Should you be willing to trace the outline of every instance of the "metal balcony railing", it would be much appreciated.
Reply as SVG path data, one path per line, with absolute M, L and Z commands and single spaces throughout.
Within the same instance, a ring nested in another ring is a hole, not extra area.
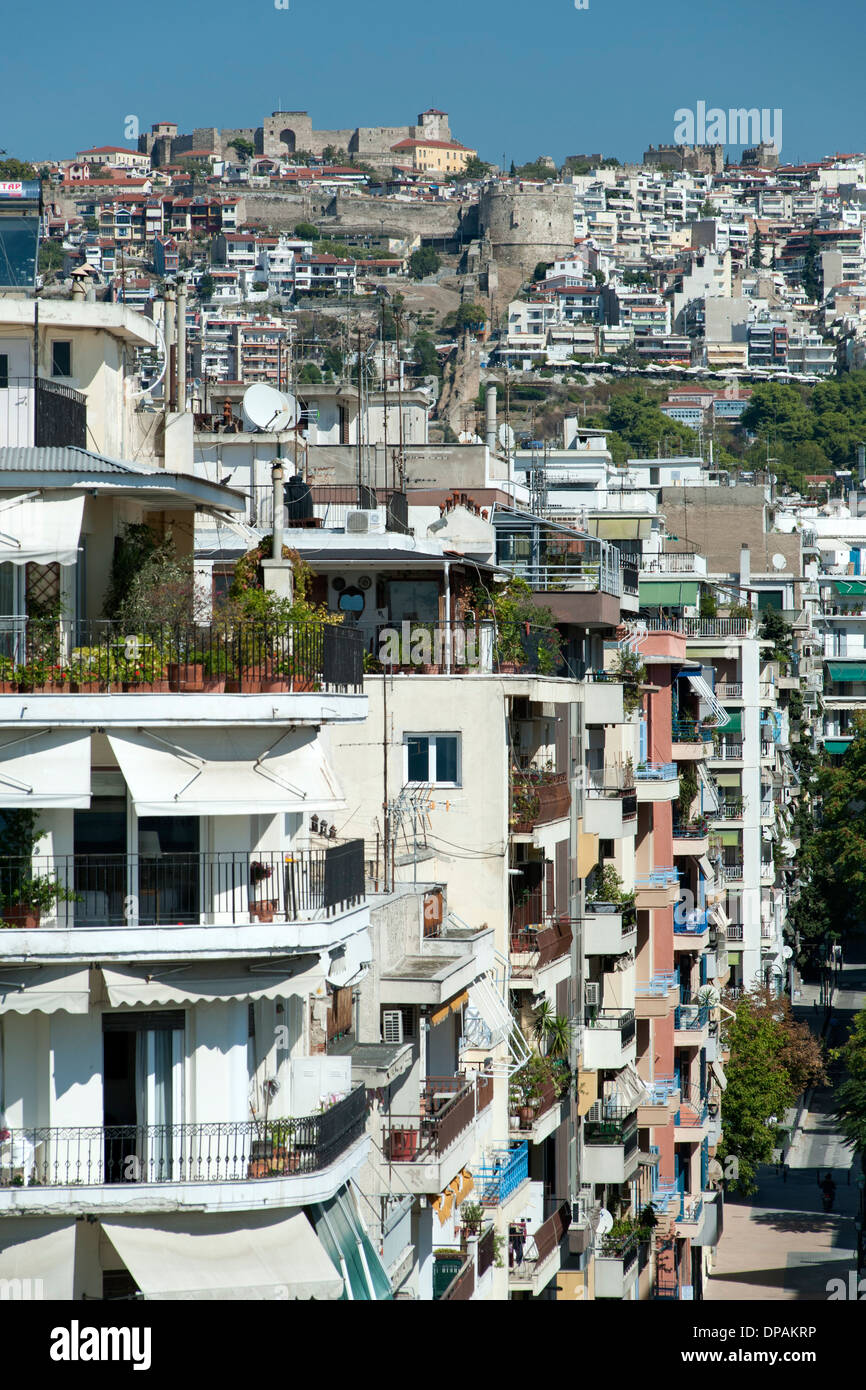
M 624 1046 L 635 1037 L 635 1014 L 633 1009 L 595 1008 L 589 1005 L 585 1012 L 584 1024 L 587 1029 L 592 1030 L 619 1031 L 621 1036 L 621 1042 Z
M 726 929 L 726 937 L 729 942 L 741 942 L 744 938 L 744 929 L 743 924 L 733 923 L 729 923 Z
M 669 781 L 677 778 L 678 774 L 677 764 L 673 762 L 643 762 L 636 767 L 634 774 L 637 781 L 649 781 L 658 780 Z
M 674 1031 L 699 1031 L 708 1025 L 709 1019 L 709 1011 L 707 1007 L 702 1005 L 679 1005 L 674 1012 Z
M 671 1096 L 679 1091 L 680 1085 L 678 1078 L 671 1076 L 665 1076 L 655 1078 L 645 1084 L 648 1094 L 648 1099 L 643 1103 L 654 1105 L 666 1105 Z
M 228 851 L 182 854 L 37 856 L 26 859 L 0 858 L 0 913 L 6 927 L 24 927 L 33 911 L 34 880 L 47 880 L 55 889 L 53 906 L 41 911 L 40 925 L 66 928 L 244 924 L 254 920 L 289 922 L 306 918 L 329 917 L 365 901 L 364 842 L 360 839 L 313 850 L 283 851 Z
M 566 818 L 570 813 L 571 793 L 566 773 L 522 771 L 512 773 L 511 788 L 511 830 L 515 833 L 529 833 L 536 825 L 547 824 Z
M 236 622 L 148 624 L 130 632 L 118 623 L 94 620 L 32 619 L 0 616 L 0 691 L 30 693 L 201 693 L 275 691 L 362 691 L 363 649 L 361 636 L 350 627 L 321 623 L 270 623 Z
M 647 875 L 636 876 L 635 881 L 636 890 L 662 888 L 674 886 L 679 882 L 680 873 L 678 869 L 672 866 L 659 866 Z
M 464 1301 L 472 1299 L 475 1289 L 475 1264 L 474 1255 L 467 1259 L 446 1289 L 440 1296 L 440 1301 Z
M 742 760 L 743 756 L 743 746 L 741 742 L 735 743 L 731 743 L 724 741 L 720 741 L 714 745 L 710 758 L 727 761 L 733 761 Z
M 699 721 L 688 719 L 672 719 L 672 741 L 677 742 L 686 742 L 690 743 L 712 741 L 712 728 L 702 725 Z
M 331 1165 L 364 1133 L 366 1122 L 366 1091 L 360 1084 L 323 1114 L 306 1117 L 224 1123 L 31 1128 L 0 1131 L 0 1186 L 96 1186 L 125 1183 L 218 1183 L 316 1172 Z
M 493 1077 L 479 1073 L 469 1080 L 462 1076 L 437 1078 L 428 1076 L 422 1086 L 418 1115 L 389 1115 L 382 1131 L 382 1149 L 390 1162 L 430 1162 L 442 1157 L 456 1141 L 475 1121 L 478 1114 L 493 1102 Z
M 87 448 L 86 399 L 84 395 L 63 383 L 49 378 L 5 377 L 0 382 L 0 447 L 68 447 Z
M 665 995 L 672 989 L 679 989 L 679 974 L 678 969 L 670 972 L 658 972 L 647 982 L 636 982 L 635 987 L 635 993 L 640 996 L 657 997 Z
M 719 699 L 737 699 L 742 698 L 743 688 L 742 682 L 719 682 L 716 687 L 715 692 Z
M 561 1202 L 554 1211 L 537 1229 L 524 1247 L 522 1260 L 514 1262 L 511 1272 L 517 1279 L 524 1280 L 534 1274 L 554 1253 L 567 1232 L 571 1219 L 571 1205 L 567 1202 Z
M 656 573 L 677 574 L 684 573 L 706 575 L 706 561 L 703 556 L 687 553 L 666 552 L 646 555 L 641 558 L 641 573 Z
M 724 881 L 737 881 L 742 880 L 744 871 L 743 863 L 727 863 L 720 866 L 721 876 Z
M 684 914 L 683 919 L 679 921 L 677 912 L 674 913 L 674 933 L 681 935 L 700 935 L 708 930 L 709 923 L 707 909 L 692 909 Z
M 474 1167 L 473 1171 L 480 1202 L 484 1206 L 496 1206 L 505 1201 L 528 1177 L 528 1141 L 522 1141 L 516 1144 L 496 1147 L 485 1154 L 483 1163 Z
M 569 954 L 572 941 L 572 931 L 568 922 L 557 921 L 550 926 L 540 929 L 527 928 L 517 933 L 512 932 L 511 939 L 512 975 L 518 977 L 532 974 L 534 970 L 540 969 Z M 524 956 L 528 959 L 518 959 Z

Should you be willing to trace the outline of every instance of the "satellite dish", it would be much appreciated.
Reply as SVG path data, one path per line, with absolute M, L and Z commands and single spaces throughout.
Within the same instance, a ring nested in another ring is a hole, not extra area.
M 707 1173 L 708 1178 L 714 1181 L 720 1181 L 724 1176 L 724 1171 L 721 1164 L 717 1159 L 713 1158 L 708 1162 Z
M 603 1236 L 609 1233 L 612 1229 L 614 1223 L 612 1215 L 606 1208 L 602 1208 L 599 1213 L 595 1227 L 596 1234 Z
M 782 952 L 783 958 L 787 960 L 792 958 L 793 954 L 793 949 L 789 945 L 785 945 Z
M 515 434 L 513 428 L 509 425 L 502 424 L 499 428 L 498 435 L 500 444 L 503 448 L 512 449 L 515 441 Z
M 786 558 L 781 552 L 776 552 L 772 557 L 772 564 L 774 569 L 778 571 L 785 570 L 787 563 Z
M 298 416 L 297 402 L 293 396 L 281 392 L 265 384 L 256 384 L 247 388 L 243 396 L 242 407 L 243 420 L 247 429 L 268 432 L 273 432 L 290 429 L 297 422 Z

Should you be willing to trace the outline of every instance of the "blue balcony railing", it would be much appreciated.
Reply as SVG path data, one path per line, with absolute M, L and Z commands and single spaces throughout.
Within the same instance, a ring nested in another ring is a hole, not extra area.
M 660 1105 L 667 1104 L 669 1097 L 679 1091 L 680 1087 L 679 1081 L 675 1076 L 656 1077 L 651 1081 L 645 1083 L 649 1096 L 646 1104 Z
M 676 911 L 674 917 L 674 934 L 693 935 L 699 935 L 707 930 L 709 923 L 707 909 L 695 909 L 687 912 L 683 921 L 678 921 Z
M 675 1031 L 698 1031 L 707 1026 L 710 1012 L 706 1006 L 690 1005 L 680 1005 L 675 1010 L 675 1020 L 674 1025 Z
M 635 994 L 643 996 L 662 996 L 666 994 L 672 989 L 679 989 L 679 974 L 678 969 L 670 972 L 660 972 L 656 974 L 647 982 L 638 982 L 635 986 Z
M 677 764 L 673 762 L 646 762 L 638 765 L 635 771 L 636 780 L 659 780 L 666 781 L 676 779 L 678 775 Z
M 679 870 L 672 866 L 656 867 L 649 875 L 636 876 L 635 881 L 636 888 L 662 888 L 676 885 L 679 881 Z
M 524 1141 L 516 1145 L 498 1146 L 488 1151 L 485 1163 L 474 1169 L 476 1185 L 482 1206 L 498 1206 L 511 1195 L 528 1176 L 528 1142 Z

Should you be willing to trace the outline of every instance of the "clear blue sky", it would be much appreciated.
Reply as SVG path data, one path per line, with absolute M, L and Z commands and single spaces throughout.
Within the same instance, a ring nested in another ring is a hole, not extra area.
M 272 0 L 152 1 L 137 8 L 138 22 L 115 0 L 95 0 L 82 10 L 54 0 L 5 7 L 0 55 L 0 149 L 25 157 L 62 157 L 93 144 L 123 144 L 124 117 L 136 114 L 144 130 L 156 119 L 177 119 L 182 132 L 196 125 L 255 126 L 273 109 L 308 109 L 317 128 L 407 124 L 430 105 L 449 110 L 455 136 L 495 162 L 596 151 L 638 160 L 647 144 L 672 140 L 675 108 L 706 106 L 783 108 L 783 158 L 802 160 L 866 147 L 862 107 L 866 46 L 863 0 L 729 0 L 724 4 L 589 0 L 588 10 L 575 10 L 573 0 L 409 0 L 402 15 L 399 0 L 289 0 L 289 9 L 277 9 Z

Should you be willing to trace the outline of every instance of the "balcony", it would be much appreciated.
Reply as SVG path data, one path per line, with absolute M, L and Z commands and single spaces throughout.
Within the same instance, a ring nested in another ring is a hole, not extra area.
M 742 682 L 720 682 L 716 685 L 715 692 L 718 699 L 723 701 L 730 700 L 741 700 L 743 697 L 743 686 Z
M 649 910 L 668 907 L 677 902 L 679 897 L 679 872 L 674 866 L 658 866 L 649 874 L 635 876 L 635 899 L 637 910 Z
M 707 911 L 703 909 L 695 909 L 684 911 L 677 909 L 674 914 L 674 950 L 703 951 L 708 944 L 710 927 Z
M 680 1096 L 679 1079 L 673 1076 L 655 1078 L 645 1083 L 646 1097 L 637 1107 L 637 1121 L 639 1126 L 667 1125 L 672 1107 L 679 1104 Z
M 389 1114 L 382 1127 L 381 1150 L 383 1157 L 381 1168 L 382 1179 L 389 1187 L 397 1185 L 401 1191 L 440 1194 L 472 1157 L 479 1139 L 479 1124 L 490 1117 L 493 1097 L 493 1077 L 478 1073 L 471 1080 L 463 1076 L 437 1078 L 429 1076 L 422 1084 L 418 1114 L 412 1115 Z M 390 1172 L 398 1164 L 399 1173 Z
M 637 797 L 632 769 L 616 765 L 606 768 L 589 770 L 584 798 L 583 819 L 585 831 L 607 839 L 616 839 L 635 834 L 637 829 Z
M 648 982 L 637 982 L 635 986 L 635 1005 L 637 1017 L 642 1019 L 662 1017 L 667 1017 L 678 1001 L 680 988 L 678 969 L 670 972 L 656 972 Z
M 532 835 L 538 826 L 551 824 L 568 818 L 570 813 L 571 794 L 566 773 L 528 771 L 524 772 L 513 771 L 511 785 L 511 811 L 509 821 L 509 828 L 512 835 Z
M 508 1271 L 509 1290 L 530 1292 L 535 1298 L 540 1294 L 559 1270 L 561 1263 L 561 1243 L 568 1231 L 571 1217 L 570 1203 L 564 1202 L 557 1205 L 551 1215 L 532 1233 L 523 1249 L 522 1258 L 519 1262 L 515 1259 Z
M 672 750 L 678 762 L 692 760 L 703 761 L 712 754 L 712 728 L 697 721 L 684 718 L 672 719 L 671 735 L 672 741 Z
M 86 399 L 84 395 L 61 382 L 46 378 L 6 378 L 0 390 L 0 447 L 68 447 L 87 448 Z
M 707 854 L 709 849 L 709 829 L 707 820 L 702 818 L 687 824 L 679 823 L 673 824 L 673 852 L 675 856 L 683 857 L 687 856 L 700 857 Z
M 365 908 L 364 841 L 355 840 L 314 850 L 278 851 L 226 851 L 194 854 L 37 856 L 28 860 L 0 859 L 0 911 L 7 929 L 0 938 L 0 954 L 55 956 L 100 959 L 170 959 L 205 952 L 212 956 L 271 952 L 276 944 L 285 949 L 319 948 L 338 943 L 346 931 L 337 919 Z M 31 903 L 33 881 L 45 879 L 57 890 L 53 904 L 42 911 Z
M 595 1102 L 585 1118 L 583 1133 L 584 1147 L 580 1173 L 582 1182 L 611 1184 L 627 1182 L 632 1178 L 638 1167 L 638 1131 L 635 1111 L 622 1106 L 609 1105 L 603 1102 Z
M 637 936 L 635 908 L 619 904 L 597 902 L 586 905 L 582 927 L 584 954 L 589 955 L 616 956 L 635 949 Z
M 639 803 L 674 801 L 679 798 L 679 777 L 676 763 L 645 762 L 638 765 L 635 771 L 637 798 Z
M 202 1124 L 12 1129 L 0 1143 L 0 1212 L 32 1207 L 47 1213 L 62 1213 L 70 1209 L 99 1211 L 175 1205 L 195 1209 L 226 1205 L 254 1207 L 264 1202 L 280 1207 L 327 1199 L 358 1167 L 366 1145 L 366 1090 L 358 1086 L 320 1115 L 294 1118 Z M 226 1184 L 238 1185 L 228 1196 Z
M 592 1071 L 608 1069 L 619 1070 L 635 1060 L 635 1011 L 631 1009 L 607 1008 L 597 1009 L 590 1007 L 586 1009 L 583 1045 L 583 1060 L 585 1068 Z
M 743 742 L 729 742 L 725 740 L 720 740 L 714 744 L 712 751 L 707 755 L 710 762 L 720 761 L 729 763 L 743 761 Z
M 697 576 L 706 576 L 706 560 L 704 556 L 696 554 L 666 552 L 664 553 L 647 553 L 642 556 L 640 566 L 640 574 L 693 574 Z
M 557 920 L 547 926 L 528 926 L 517 932 L 512 931 L 510 941 L 511 989 L 530 988 L 537 994 L 553 988 L 570 974 L 572 932 L 568 920 Z
M 511 1200 L 529 1179 L 528 1162 L 528 1143 L 524 1140 L 504 1146 L 495 1146 L 485 1154 L 483 1163 L 474 1165 L 473 1171 L 477 1196 L 481 1206 L 507 1208 Z
M 719 875 L 722 881 L 727 883 L 732 882 L 739 882 L 743 881 L 744 871 L 744 865 L 740 862 L 734 863 L 723 863 L 719 868 Z
M 707 1097 L 701 1094 L 697 1087 L 684 1094 L 674 1116 L 675 1143 L 694 1143 L 702 1141 L 709 1131 L 710 1117 Z M 719 1114 L 717 1105 L 714 1113 Z
M 129 695 L 291 693 L 313 691 L 363 693 L 363 652 L 360 634 L 351 628 L 327 624 L 226 622 L 207 624 L 180 623 L 146 625 L 131 635 L 117 623 L 94 620 L 0 618 L 2 645 L 0 660 L 0 693 L 27 695 Z
M 615 1240 L 603 1238 L 594 1259 L 595 1295 L 597 1299 L 625 1299 L 632 1291 L 638 1279 L 640 1247 L 637 1235 L 633 1234 L 627 1237 Z
M 726 938 L 729 943 L 741 943 L 744 939 L 744 928 L 742 923 L 729 923 L 726 928 Z
M 709 1012 L 708 1007 L 696 1005 L 679 1005 L 674 1012 L 674 1046 L 703 1047 L 706 1043 L 709 1031 Z
M 623 683 L 621 678 L 610 672 L 591 670 L 586 670 L 582 692 L 582 702 L 584 721 L 587 726 L 599 727 L 623 722 Z

